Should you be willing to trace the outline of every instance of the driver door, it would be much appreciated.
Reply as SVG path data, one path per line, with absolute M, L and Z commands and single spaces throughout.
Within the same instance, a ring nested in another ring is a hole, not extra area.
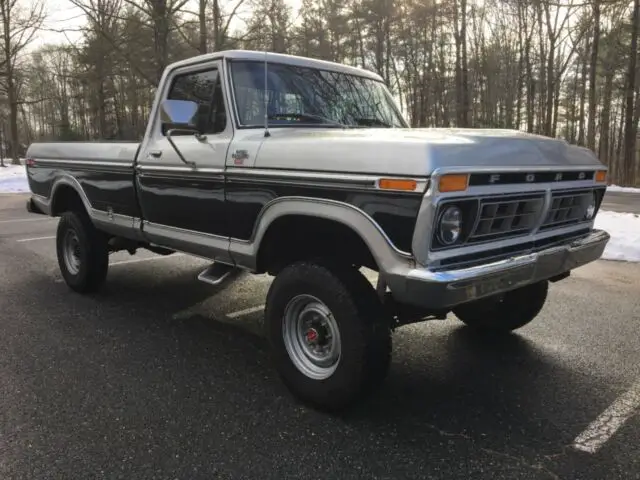
M 143 219 L 143 229 L 148 239 L 185 252 L 223 260 L 228 254 L 228 227 L 225 212 L 225 186 L 224 177 L 226 156 L 233 134 L 232 122 L 227 117 L 228 105 L 222 82 L 222 64 L 218 61 L 202 65 L 179 69 L 171 73 L 164 83 L 167 87 L 159 101 L 158 110 L 146 142 L 142 145 L 137 166 L 137 184 Z M 172 145 L 166 134 L 170 128 L 161 124 L 160 104 L 163 99 L 188 100 L 198 104 L 195 121 L 201 136 L 183 132 L 171 134 Z M 176 149 L 180 152 L 189 165 L 181 159 Z

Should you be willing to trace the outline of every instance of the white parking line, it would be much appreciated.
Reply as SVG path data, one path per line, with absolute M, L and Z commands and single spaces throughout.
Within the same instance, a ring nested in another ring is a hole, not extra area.
M 43 240 L 55 239 L 57 237 L 53 236 L 45 236 L 43 237 L 36 237 L 30 238 L 18 239 L 17 242 L 21 243 L 34 241 Z
M 9 223 L 20 223 L 24 222 L 45 221 L 49 221 L 54 220 L 56 219 L 52 217 L 49 217 L 45 218 L 28 218 L 16 219 L 4 220 L 0 220 L 0 224 Z
M 143 262 L 156 260 L 170 258 L 172 258 L 185 255 L 181 253 L 173 253 L 175 254 L 164 256 L 159 256 L 143 258 L 118 261 L 109 264 L 110 266 L 126 264 Z
M 573 447 L 578 450 L 590 453 L 594 453 L 612 437 L 616 432 L 629 418 L 633 416 L 640 407 L 640 381 L 637 381 L 628 391 L 616 399 L 616 401 L 612 404 L 574 440 Z
M 253 307 L 252 307 L 234 312 L 230 313 L 226 315 L 228 318 L 233 319 L 246 315 L 260 311 L 264 310 L 265 306 L 266 305 L 261 305 Z

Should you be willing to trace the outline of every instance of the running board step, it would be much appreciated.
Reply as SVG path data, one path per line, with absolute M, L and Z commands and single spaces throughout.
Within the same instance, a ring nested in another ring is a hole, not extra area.
M 216 286 L 221 284 L 227 280 L 235 279 L 243 270 L 236 268 L 236 267 L 221 263 L 213 263 L 198 275 L 198 280 Z

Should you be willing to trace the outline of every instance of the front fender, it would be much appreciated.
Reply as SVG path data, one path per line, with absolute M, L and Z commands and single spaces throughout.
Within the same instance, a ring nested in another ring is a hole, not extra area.
M 352 229 L 366 244 L 382 272 L 390 273 L 400 265 L 408 267 L 413 265 L 412 258 L 395 247 L 380 226 L 366 213 L 353 205 L 337 201 L 304 197 L 280 197 L 266 204 L 259 215 L 251 239 L 247 241 L 232 238 L 230 242 L 230 253 L 236 264 L 252 270 L 256 270 L 258 252 L 262 241 L 271 224 L 276 220 L 285 216 L 310 216 L 338 222 Z

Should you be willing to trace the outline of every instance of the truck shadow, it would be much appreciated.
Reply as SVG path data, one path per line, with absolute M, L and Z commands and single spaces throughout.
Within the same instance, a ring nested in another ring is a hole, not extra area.
M 514 455 L 524 455 L 528 449 L 535 449 L 537 455 L 552 455 L 561 451 L 607 404 L 599 403 L 596 397 L 612 388 L 596 377 L 591 378 L 571 368 L 569 362 L 553 351 L 528 339 L 525 332 L 500 335 L 481 334 L 467 327 L 446 322 L 432 327 L 413 326 L 413 333 L 402 333 L 396 338 L 394 362 L 384 387 L 360 409 L 354 411 L 344 418 L 347 423 L 365 428 L 393 429 L 400 443 L 412 444 L 419 438 L 426 440 L 434 431 L 443 442 L 449 439 L 467 439 L 482 448 Z
M 168 277 L 164 272 L 160 275 L 148 270 L 141 271 L 139 270 L 132 274 L 124 269 L 110 271 L 107 281 L 101 290 L 92 297 L 99 302 L 115 300 L 122 305 L 129 305 L 135 308 L 151 306 L 155 310 L 163 312 L 165 317 L 173 316 L 191 308 L 206 300 L 214 300 L 219 293 L 226 293 L 230 285 L 214 286 L 198 281 L 197 277 L 206 265 L 201 265 L 190 268 L 179 268 Z
M 219 292 L 195 280 L 200 268 L 190 268 L 160 279 L 148 272 L 117 272 L 103 292 L 89 298 L 69 293 L 64 285 L 51 289 L 50 279 L 37 279 L 30 284 L 58 300 L 55 309 L 70 309 L 81 313 L 99 310 L 84 326 L 84 320 L 72 320 L 85 338 L 95 337 L 94 328 L 108 329 L 110 336 L 132 349 L 129 359 L 118 359 L 127 375 L 122 377 L 122 389 L 136 389 L 141 403 L 132 404 L 126 416 L 134 423 L 141 409 L 155 408 L 159 421 L 146 419 L 145 429 L 160 429 L 164 418 L 172 417 L 176 429 L 197 436 L 202 425 L 193 422 L 188 413 L 225 424 L 219 427 L 249 437 L 256 434 L 263 441 L 275 440 L 285 448 L 302 448 L 278 438 L 278 432 L 287 426 L 307 433 L 330 427 L 364 441 L 374 437 L 392 461 L 424 461 L 425 449 L 439 442 L 472 442 L 476 447 L 523 456 L 535 448 L 537 453 L 554 454 L 571 440 L 603 407 L 596 401 L 584 401 L 609 388 L 597 378 L 588 378 L 571 368 L 563 356 L 528 339 L 525 333 L 498 336 L 482 335 L 449 320 L 400 328 L 394 335 L 393 364 L 383 387 L 361 405 L 340 416 L 330 416 L 304 408 L 286 392 L 271 367 L 265 340 L 251 329 L 198 312 L 175 319 L 173 315 L 213 297 L 214 304 Z M 136 366 L 153 361 L 163 366 L 131 372 Z M 141 378 L 141 387 L 130 383 L 129 378 Z M 241 424 L 250 411 L 253 423 Z M 190 392 L 186 398 L 170 392 Z M 164 393 L 167 384 L 172 386 L 169 394 Z M 438 455 L 448 455 L 446 447 Z

